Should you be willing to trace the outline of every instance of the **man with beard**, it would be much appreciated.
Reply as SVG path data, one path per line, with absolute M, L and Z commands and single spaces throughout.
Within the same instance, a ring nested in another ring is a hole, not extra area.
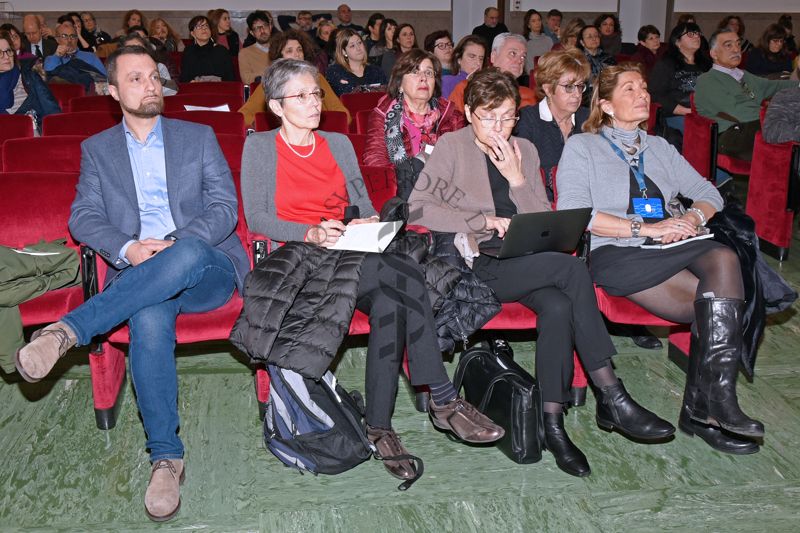
M 32 341 L 17 352 L 16 368 L 27 382 L 43 379 L 71 346 L 89 344 L 92 338 L 126 321 L 130 330 L 129 356 L 131 377 L 146 435 L 152 466 L 150 481 L 144 497 L 146 514 L 156 522 L 173 518 L 180 508 L 180 483 L 184 477 L 184 447 L 178 435 L 177 376 L 174 352 L 177 314 L 209 311 L 226 304 L 236 286 L 240 289 L 250 266 L 242 244 L 234 232 L 237 222 L 237 199 L 231 173 L 210 126 L 162 118 L 163 100 L 157 64 L 143 47 L 121 47 L 108 58 L 109 92 L 121 104 L 123 122 L 90 138 L 82 144 L 81 174 L 68 225 L 74 237 L 96 251 L 110 265 L 104 290 L 56 322 L 33 334 Z
M 240 73 L 240 77 L 243 83 L 249 84 L 255 81 L 262 76 L 270 61 L 268 54 L 269 49 L 268 45 L 271 35 L 271 21 L 269 16 L 265 11 L 256 10 L 248 15 L 246 19 L 249 33 L 255 40 L 254 44 L 240 50 L 238 57 L 238 61 Z

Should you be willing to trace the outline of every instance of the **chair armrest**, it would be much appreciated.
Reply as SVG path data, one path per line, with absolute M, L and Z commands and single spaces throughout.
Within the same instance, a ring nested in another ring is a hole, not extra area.
M 96 252 L 87 246 L 82 244 L 80 247 L 80 256 L 81 278 L 83 293 L 84 302 L 99 293 L 99 290 Z

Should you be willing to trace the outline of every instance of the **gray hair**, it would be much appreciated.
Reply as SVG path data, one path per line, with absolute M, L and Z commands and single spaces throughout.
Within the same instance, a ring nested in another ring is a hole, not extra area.
M 285 85 L 292 79 L 307 73 L 316 80 L 318 76 L 319 72 L 315 66 L 308 62 L 294 59 L 286 59 L 282 58 L 273 62 L 265 71 L 262 81 L 266 100 L 275 99 L 285 96 L 284 91 Z
M 709 49 L 713 49 L 716 47 L 718 36 L 725 33 L 737 33 L 736 31 L 729 27 L 718 29 L 712 33 L 708 41 L 709 45 Z
M 508 40 L 517 41 L 523 45 L 523 46 L 527 47 L 527 41 L 522 35 L 514 33 L 509 32 L 505 32 L 500 34 L 495 37 L 492 43 L 491 52 L 496 52 L 500 50 L 505 44 Z

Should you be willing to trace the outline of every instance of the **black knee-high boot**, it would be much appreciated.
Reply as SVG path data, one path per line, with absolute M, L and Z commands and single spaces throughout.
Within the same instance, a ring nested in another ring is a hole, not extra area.
M 687 379 L 687 393 L 684 397 L 684 405 L 693 420 L 703 423 L 717 425 L 736 434 L 754 437 L 764 436 L 764 427 L 762 423 L 749 417 L 740 410 L 736 390 L 736 383 L 742 343 L 742 322 L 743 300 L 726 298 L 702 298 L 694 302 L 697 337 L 690 355 Z

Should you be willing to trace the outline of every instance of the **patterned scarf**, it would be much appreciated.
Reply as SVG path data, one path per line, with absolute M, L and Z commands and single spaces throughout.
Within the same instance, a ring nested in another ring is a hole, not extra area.
M 401 95 L 393 101 L 385 119 L 385 138 L 390 161 L 396 166 L 409 159 L 402 136 L 402 131 L 404 112 L 403 97 Z M 421 124 L 416 120 L 409 117 L 421 131 L 421 140 L 429 144 L 434 144 L 438 136 L 436 132 L 440 115 L 438 99 L 434 98 L 430 102 L 430 111 L 425 115 Z

